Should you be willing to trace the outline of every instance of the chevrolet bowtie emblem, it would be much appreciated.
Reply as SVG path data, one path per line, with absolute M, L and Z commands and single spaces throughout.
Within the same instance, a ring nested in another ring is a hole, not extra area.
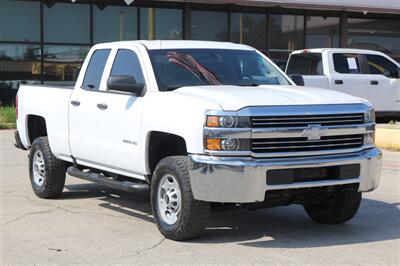
M 302 136 L 308 138 L 308 140 L 320 140 L 321 138 L 321 136 L 325 135 L 326 129 L 322 128 L 321 125 L 309 125 L 308 128 L 305 128 L 302 133 Z

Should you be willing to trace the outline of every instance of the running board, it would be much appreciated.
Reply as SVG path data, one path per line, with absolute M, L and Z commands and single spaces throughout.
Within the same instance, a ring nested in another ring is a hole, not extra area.
M 149 189 L 149 184 L 145 183 L 139 183 L 128 181 L 121 181 L 110 179 L 102 175 L 96 173 L 90 172 L 84 172 L 80 170 L 75 166 L 71 166 L 67 169 L 67 173 L 72 176 L 89 181 L 100 184 L 109 188 L 120 190 L 127 192 L 131 192 L 146 191 Z

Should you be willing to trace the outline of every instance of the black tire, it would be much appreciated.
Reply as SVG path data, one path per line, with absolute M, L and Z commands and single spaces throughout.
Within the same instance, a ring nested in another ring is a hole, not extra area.
M 333 200 L 328 203 L 324 203 L 311 205 L 304 205 L 305 210 L 310 217 L 315 221 L 319 223 L 326 224 L 340 224 L 348 221 L 354 217 L 358 210 L 362 199 L 362 194 L 357 191 L 357 189 L 352 190 L 344 190 L 336 192 Z
M 206 202 L 195 200 L 192 193 L 188 168 L 189 164 L 189 159 L 185 156 L 171 156 L 163 159 L 158 163 L 153 175 L 151 187 L 151 202 L 153 214 L 158 228 L 163 235 L 168 239 L 179 241 L 190 239 L 195 237 L 202 233 L 207 224 L 210 210 L 210 204 Z M 181 201 L 180 212 L 178 213 L 176 222 L 171 225 L 165 222 L 161 216 L 158 204 L 158 188 L 163 177 L 168 174 L 173 175 L 178 182 L 181 193 Z
M 47 137 L 39 137 L 34 140 L 31 148 L 29 156 L 29 164 L 30 178 L 33 190 L 36 195 L 41 198 L 54 198 L 60 195 L 64 187 L 66 174 L 66 167 L 64 162 L 54 157 L 51 151 Z M 36 183 L 34 177 L 34 169 L 35 165 L 34 158 L 36 152 L 41 152 L 44 164 L 44 172 L 41 184 Z

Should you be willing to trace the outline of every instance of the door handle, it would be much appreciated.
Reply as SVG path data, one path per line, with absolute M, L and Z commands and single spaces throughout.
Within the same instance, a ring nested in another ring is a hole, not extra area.
M 378 85 L 379 83 L 379 82 L 375 80 L 371 80 L 370 83 L 370 85 Z
M 343 84 L 343 80 L 335 80 L 334 83 L 338 85 L 342 85 Z
M 108 105 L 104 103 L 101 103 L 97 104 L 97 107 L 102 110 L 104 110 L 108 108 Z
M 76 100 L 72 100 L 70 103 L 74 106 L 79 106 L 80 105 L 80 101 Z

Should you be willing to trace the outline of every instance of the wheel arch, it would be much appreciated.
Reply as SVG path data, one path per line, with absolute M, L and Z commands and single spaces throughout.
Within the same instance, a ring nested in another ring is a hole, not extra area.
M 147 133 L 146 144 L 146 148 L 145 152 L 146 156 L 146 172 L 150 175 L 150 179 L 153 172 L 158 162 L 164 158 L 168 156 L 187 155 L 187 146 L 185 138 L 179 135 L 167 132 L 159 131 L 151 131 Z
M 33 142 L 37 137 L 41 137 L 48 136 L 46 121 L 44 117 L 42 116 L 30 114 L 31 115 L 27 115 L 26 120 L 27 129 L 26 130 L 27 138 L 29 146 L 31 146 Z

